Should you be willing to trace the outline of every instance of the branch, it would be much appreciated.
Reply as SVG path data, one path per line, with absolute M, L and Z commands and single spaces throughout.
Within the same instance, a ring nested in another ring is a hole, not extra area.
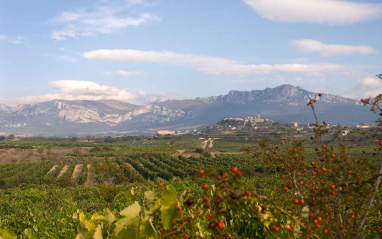
M 176 234 L 180 232 L 181 232 L 181 230 L 185 225 L 189 223 L 190 222 L 186 221 L 176 230 L 166 234 L 159 237 L 157 238 L 164 238 L 174 234 Z
M 255 196 L 261 199 L 265 199 L 264 200 L 269 202 L 278 210 L 282 212 L 292 219 L 293 220 L 298 224 L 304 229 L 306 229 L 306 227 L 302 222 L 298 220 L 294 217 L 293 216 L 293 215 L 289 213 L 285 210 L 277 206 L 278 205 L 271 200 L 264 196 L 262 196 L 258 194 L 255 192 L 254 191 Z
M 291 174 L 293 181 L 292 181 L 295 187 L 297 194 L 300 198 L 303 198 L 303 195 L 301 193 L 298 185 L 297 182 L 295 175 L 295 171 L 294 170 Z
M 374 191 L 369 201 L 367 209 L 363 216 L 362 216 L 359 224 L 357 230 L 357 232 L 360 232 L 363 228 L 366 222 L 366 219 L 368 215 L 370 208 L 371 208 L 375 198 L 377 192 L 380 185 L 382 176 L 381 177 L 382 171 L 382 162 L 381 160 L 379 167 L 379 171 L 378 175 L 379 175 L 376 180 L 376 185 L 375 183 Z

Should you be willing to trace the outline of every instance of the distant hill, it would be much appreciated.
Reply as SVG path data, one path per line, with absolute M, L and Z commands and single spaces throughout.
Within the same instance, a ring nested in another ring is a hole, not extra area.
M 159 129 L 169 129 L 173 130 L 197 127 L 208 124 L 214 124 L 222 118 L 255 116 L 260 113 L 262 117 L 282 123 L 294 122 L 303 123 L 311 123 L 315 121 L 310 108 L 306 106 L 309 98 L 316 94 L 291 85 L 282 85 L 274 88 L 267 88 L 263 90 L 241 91 L 231 91 L 225 95 L 183 100 L 169 100 L 162 102 L 155 102 L 147 105 L 141 106 L 113 100 L 89 101 L 82 100 L 78 101 L 56 100 L 40 103 L 20 105 L 15 107 L 10 107 L 0 104 L 0 132 L 39 136 L 65 136 L 107 134 L 149 134 Z M 355 125 L 361 122 L 369 123 L 377 119 L 377 115 L 372 113 L 357 101 L 352 99 L 323 93 L 316 107 L 318 117 L 332 124 Z

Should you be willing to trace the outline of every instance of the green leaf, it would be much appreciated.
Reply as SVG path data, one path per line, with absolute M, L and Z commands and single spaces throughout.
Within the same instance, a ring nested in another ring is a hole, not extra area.
M 102 221 L 106 223 L 107 223 L 108 227 L 109 226 L 116 220 L 116 218 L 112 212 L 108 209 L 105 209 L 104 211 L 104 215 L 94 214 L 91 219 L 92 220 Z
M 171 185 L 168 185 L 163 192 L 161 199 L 162 204 L 161 209 L 161 219 L 165 230 L 169 229 L 171 227 L 173 220 L 178 220 L 182 219 L 182 215 L 181 210 L 177 209 L 176 207 L 180 207 L 180 205 L 177 199 L 177 192 L 175 188 Z
M 17 237 L 14 233 L 7 229 L 0 229 L 0 239 L 17 239 Z
M 97 225 L 95 221 L 89 220 L 87 219 L 85 214 L 80 210 L 76 210 L 78 211 L 73 215 L 73 219 L 76 219 L 80 221 L 80 224 L 81 228 L 79 229 L 79 233 L 77 234 L 76 239 L 92 239 L 96 231 Z M 96 215 L 92 217 L 96 217 L 100 215 Z
M 137 200 L 137 196 L 135 194 L 134 188 L 131 188 L 130 192 L 129 190 L 126 196 L 127 201 L 135 201 Z
M 24 233 L 28 239 L 38 239 L 38 237 L 34 235 L 32 230 L 30 229 L 26 229 L 25 228 Z
M 141 208 L 139 204 L 136 201 L 135 203 L 124 209 L 120 212 L 120 215 L 124 217 L 115 223 L 116 227 L 115 228 L 115 238 L 138 238 L 139 228 L 139 224 Z
M 132 218 L 139 217 L 139 213 L 141 212 L 141 208 L 137 201 L 135 203 L 127 207 L 120 212 L 120 215 L 127 218 Z
M 297 223 L 293 229 L 293 233 L 295 238 L 299 238 L 301 235 L 300 229 L 300 225 L 298 224 Z
M 143 237 L 145 236 L 151 239 L 156 237 L 157 233 L 152 224 L 152 219 L 151 219 L 147 217 L 143 219 L 140 224 L 140 233 L 141 237 Z
M 86 236 L 87 231 L 83 229 L 80 229 L 80 230 L 76 237 L 74 238 L 77 239 L 84 239 Z
M 155 202 L 154 204 L 150 209 L 151 212 L 155 212 L 157 210 L 161 207 L 161 198 L 158 198 Z
M 135 219 L 127 218 L 122 218 L 115 223 L 116 227 L 115 228 L 115 233 L 113 238 L 122 239 L 128 239 L 126 238 L 133 239 L 138 239 L 139 235 L 139 218 L 133 218 Z
M 301 211 L 301 217 L 304 218 L 309 218 L 309 206 L 304 206 Z
M 102 232 L 101 224 L 100 226 L 99 224 L 95 231 L 93 238 L 94 239 L 103 239 Z
M 152 205 L 156 197 L 156 194 L 152 191 L 147 191 L 144 193 L 144 197 L 146 202 L 149 207 Z

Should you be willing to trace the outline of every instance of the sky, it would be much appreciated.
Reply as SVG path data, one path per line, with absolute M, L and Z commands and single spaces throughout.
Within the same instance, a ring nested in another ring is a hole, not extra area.
M 382 92 L 382 82 L 375 75 L 382 73 L 382 5 L 380 0 L 177 0 L 69 0 L 61 1 L 39 0 L 0 0 L 0 104 L 13 105 L 41 102 L 55 99 L 78 100 L 95 100 L 114 99 L 136 104 L 145 104 L 158 100 L 195 98 L 225 94 L 232 90 L 256 90 L 288 83 L 315 92 L 320 92 L 356 98 L 366 97 Z

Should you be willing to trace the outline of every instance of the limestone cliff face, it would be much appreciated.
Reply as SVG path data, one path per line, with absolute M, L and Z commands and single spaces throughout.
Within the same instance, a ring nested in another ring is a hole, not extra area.
M 116 101 L 77 101 L 55 100 L 52 101 L 34 104 L 20 105 L 12 108 L 4 105 L 0 105 L 0 111 L 10 117 L 10 119 L 21 121 L 28 121 L 31 117 L 38 116 L 56 117 L 66 121 L 81 123 L 106 123 L 116 125 L 126 121 L 129 121 L 144 115 L 148 116 L 148 118 L 143 120 L 148 121 L 159 122 L 163 121 L 168 122 L 173 119 L 177 119 L 187 116 L 186 112 L 180 109 L 176 110 L 166 108 L 166 107 L 153 104 L 142 106 L 138 106 Z
M 87 132 L 95 133 L 100 132 L 140 130 L 155 127 L 165 126 L 170 128 L 176 125 L 198 125 L 215 123 L 223 118 L 232 117 L 242 117 L 253 116 L 259 113 L 263 116 L 283 123 L 295 121 L 300 123 L 313 121 L 309 107 L 305 107 L 309 98 L 316 94 L 292 85 L 282 85 L 274 88 L 267 88 L 263 90 L 241 91 L 231 91 L 225 95 L 183 100 L 169 100 L 141 106 L 113 100 L 89 101 L 82 100 L 78 101 L 56 100 L 40 103 L 20 105 L 13 107 L 0 104 L 0 132 L 26 132 L 30 135 L 52 135 L 57 136 Z M 354 124 L 361 122 L 369 122 L 377 118 L 359 104 L 358 100 L 322 93 L 317 107 L 319 116 L 321 114 L 333 123 Z
M 293 105 L 306 105 L 306 100 L 304 99 L 309 99 L 310 97 L 314 97 L 315 93 L 307 91 L 301 88 L 290 85 L 283 85 L 273 88 L 267 88 L 263 90 L 241 91 L 231 91 L 225 95 L 216 96 L 204 98 L 198 98 L 205 102 L 214 102 L 226 104 L 233 104 L 242 105 L 254 103 L 275 104 L 285 104 L 285 103 Z M 330 104 L 334 104 L 343 103 L 349 104 L 360 105 L 356 100 L 343 97 L 326 94 L 322 94 L 320 100 Z

